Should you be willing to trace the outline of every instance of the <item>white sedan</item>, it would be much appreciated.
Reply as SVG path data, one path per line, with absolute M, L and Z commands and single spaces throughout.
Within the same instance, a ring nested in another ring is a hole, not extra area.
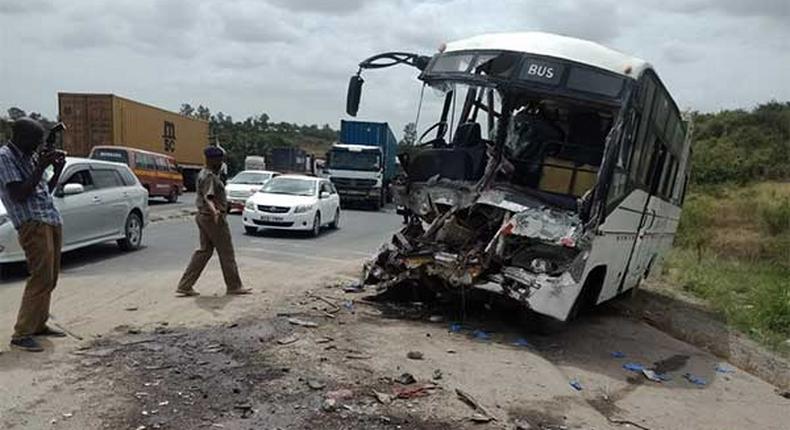
M 246 170 L 239 173 L 229 180 L 225 188 L 230 211 L 235 210 L 243 211 L 244 205 L 247 199 L 260 189 L 268 180 L 279 175 L 278 172 L 259 170 Z
M 331 182 L 325 179 L 300 175 L 286 175 L 273 178 L 266 183 L 260 190 L 247 200 L 243 213 L 243 222 L 246 233 L 254 234 L 261 228 L 270 229 L 310 231 L 313 236 L 318 236 L 323 226 L 338 229 L 341 215 L 339 195 Z
M 96 160 L 68 157 L 58 185 L 53 193 L 55 205 L 59 210 L 63 219 L 63 242 L 62 251 L 68 251 L 111 240 L 116 241 L 123 250 L 137 250 L 141 245 L 143 229 L 148 220 L 148 194 L 127 165 Z M 17 234 L 7 214 L 5 207 L 0 203 L 0 264 L 26 261 L 24 253 L 18 243 Z

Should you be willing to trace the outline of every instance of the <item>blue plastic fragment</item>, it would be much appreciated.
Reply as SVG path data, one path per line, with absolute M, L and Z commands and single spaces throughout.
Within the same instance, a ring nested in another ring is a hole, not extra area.
M 735 372 L 735 370 L 721 365 L 717 365 L 715 368 L 715 370 L 716 372 L 726 374 Z
M 626 356 L 626 354 L 622 352 L 618 351 L 614 351 L 610 353 L 613 358 L 625 358 Z
M 483 340 L 490 340 L 491 337 L 490 334 L 482 330 L 473 330 L 472 336 L 476 339 Z
M 690 373 L 687 373 L 683 375 L 684 378 L 693 384 L 700 386 L 704 386 L 708 383 L 702 378 L 694 375 Z
M 578 391 L 582 391 L 584 389 L 583 388 L 580 382 L 576 379 L 572 379 L 569 383 L 569 385 L 573 388 Z
M 635 372 L 641 372 L 644 370 L 644 366 L 638 363 L 628 362 L 630 363 L 627 363 L 623 364 L 623 368 L 630 371 Z
M 348 301 L 343 302 L 343 307 L 346 309 L 350 311 L 353 310 L 353 301 L 350 300 Z
M 453 333 L 457 333 L 461 331 L 462 329 L 462 324 L 458 323 L 451 323 L 449 327 L 449 331 Z
M 513 343 L 514 346 L 525 347 L 531 347 L 531 345 L 527 339 L 523 338 L 517 338 Z

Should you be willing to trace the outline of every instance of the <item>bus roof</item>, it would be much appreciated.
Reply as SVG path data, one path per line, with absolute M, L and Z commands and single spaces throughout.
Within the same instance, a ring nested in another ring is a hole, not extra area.
M 618 74 L 636 79 L 647 69 L 651 68 L 650 64 L 639 58 L 627 55 L 594 42 L 545 32 L 516 32 L 512 33 L 498 33 L 482 35 L 448 43 L 444 52 L 472 50 L 499 50 L 529 53 L 558 58 L 585 64 L 607 70 Z
M 96 150 L 122 150 L 127 151 L 147 154 L 170 159 L 175 160 L 173 156 L 156 152 L 145 150 L 132 147 L 121 146 L 109 145 L 97 145 L 92 148 L 91 151 Z

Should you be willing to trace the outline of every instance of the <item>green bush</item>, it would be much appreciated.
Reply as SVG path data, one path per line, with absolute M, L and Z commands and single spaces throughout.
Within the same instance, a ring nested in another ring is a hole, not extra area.
M 769 102 L 758 106 L 750 111 L 739 109 L 706 114 L 695 114 L 693 118 L 694 124 L 692 163 L 692 178 L 696 184 L 713 184 L 730 182 L 741 183 L 770 179 L 781 180 L 790 178 L 790 103 Z
M 695 250 L 701 255 L 702 251 L 710 240 L 712 219 L 715 215 L 715 199 L 707 194 L 701 194 L 693 193 L 688 195 L 684 204 L 682 213 L 676 236 L 675 242 L 678 246 Z
M 774 197 L 773 202 L 762 202 L 760 210 L 760 215 L 761 223 L 769 234 L 773 236 L 777 236 L 790 231 L 790 198 L 780 198 Z

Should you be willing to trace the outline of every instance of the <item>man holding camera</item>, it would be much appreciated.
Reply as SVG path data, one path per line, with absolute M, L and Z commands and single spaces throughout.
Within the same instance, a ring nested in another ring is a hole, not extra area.
M 51 295 L 57 283 L 60 266 L 62 235 L 62 220 L 52 198 L 51 192 L 57 184 L 65 163 L 65 153 L 48 148 L 40 149 L 44 141 L 45 129 L 36 121 L 29 118 L 22 118 L 15 121 L 12 128 L 12 140 L 0 148 L 0 197 L 18 234 L 18 240 L 25 253 L 30 276 L 25 287 L 10 347 L 31 352 L 38 352 L 44 350 L 33 336 L 65 337 L 64 333 L 53 329 L 46 324 L 49 317 Z M 44 176 L 50 165 L 55 170 L 48 182 Z

